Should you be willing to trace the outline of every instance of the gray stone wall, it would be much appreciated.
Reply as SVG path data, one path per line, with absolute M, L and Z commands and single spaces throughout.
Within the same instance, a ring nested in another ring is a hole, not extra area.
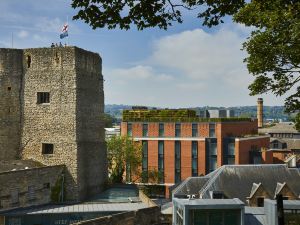
M 78 155 L 79 193 L 83 198 L 96 193 L 99 193 L 107 176 L 106 153 L 104 123 L 101 118 L 104 112 L 104 93 L 103 89 L 102 60 L 98 54 L 88 52 L 80 49 L 76 49 L 75 53 L 76 63 L 76 77 L 77 87 L 76 98 L 77 102 L 76 115 L 77 115 L 76 122 L 77 131 Z
M 7 209 L 19 207 L 23 207 L 35 205 L 45 204 L 51 202 L 51 187 L 55 186 L 56 181 L 58 180 L 64 170 L 64 166 L 53 166 L 51 167 L 44 167 L 12 171 L 0 173 L 0 209 Z M 15 201 L 12 196 L 18 192 L 18 202 Z M 30 186 L 31 192 L 28 192 Z
M 19 50 L 0 49 L 0 159 L 14 159 L 19 156 L 23 159 L 31 159 L 49 166 L 66 164 L 66 172 L 65 176 L 67 189 L 67 200 L 82 200 L 91 195 L 99 192 L 107 177 L 106 150 L 104 139 L 104 124 L 101 119 L 103 115 L 104 107 L 103 79 L 101 68 L 102 61 L 99 55 L 74 47 L 58 47 L 54 48 L 43 48 Z M 37 92 L 50 92 L 50 103 L 39 104 L 37 98 Z M 42 154 L 42 143 L 53 144 L 53 154 Z M 8 86 L 12 88 L 8 91 Z
M 23 154 L 23 158 L 28 159 L 33 159 L 48 165 L 66 164 L 67 169 L 66 177 L 67 189 L 67 196 L 68 200 L 82 200 L 91 195 L 99 192 L 107 176 L 106 171 L 106 151 L 104 143 L 104 125 L 101 119 L 104 109 L 103 80 L 101 70 L 101 59 L 99 55 L 73 47 L 64 47 L 62 48 L 28 49 L 24 51 L 24 58 L 31 57 L 31 65 L 28 69 L 26 62 L 24 69 L 25 74 L 24 97 L 24 118 L 22 138 Z M 37 92 L 50 92 L 50 104 L 37 104 Z M 42 143 L 50 143 L 54 145 L 54 154 L 42 154 Z
M 67 190 L 69 200 L 77 200 L 78 196 L 77 185 L 77 164 L 78 160 L 77 155 L 76 126 L 76 76 L 74 48 L 45 48 L 43 49 L 28 49 L 24 50 L 24 58 L 31 57 L 31 64 L 29 69 L 26 63 L 24 63 L 24 118 L 21 143 L 23 148 L 22 155 L 24 159 L 32 159 L 40 162 L 46 165 L 52 165 L 65 164 L 67 168 L 66 176 Z M 37 104 L 37 92 L 50 92 L 50 103 Z M 42 143 L 53 144 L 54 148 L 53 154 L 42 154 Z
M 22 84 L 23 54 L 22 50 L 12 49 L 0 49 L 0 160 L 6 159 L 10 160 L 15 159 L 19 157 L 20 143 L 21 113 L 21 92 Z

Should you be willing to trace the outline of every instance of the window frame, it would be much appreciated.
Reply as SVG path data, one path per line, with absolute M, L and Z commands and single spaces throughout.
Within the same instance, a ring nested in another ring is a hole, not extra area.
M 132 137 L 132 123 L 127 123 L 127 136 Z
M 42 143 L 42 154 L 45 155 L 53 155 L 54 153 L 54 144 L 50 143 Z M 51 146 L 51 150 L 47 149 L 47 148 Z
M 165 167 L 164 162 L 164 141 L 158 141 L 158 172 L 163 174 L 163 176 L 160 176 L 159 174 L 159 183 L 164 183 L 164 165 Z
M 196 141 L 192 141 L 192 150 L 191 148 L 192 154 L 191 154 L 192 156 L 191 162 L 192 160 L 191 164 L 192 162 L 191 168 L 192 166 L 192 176 L 198 176 L 198 142 Z M 196 168 L 193 168 L 194 164 L 194 162 L 196 162 L 195 165 L 196 163 Z M 195 149 L 193 148 L 196 147 Z M 197 151 L 194 151 L 195 150 Z
M 50 104 L 50 92 L 37 92 L 37 104 L 41 105 L 44 104 Z
M 164 136 L 164 123 L 159 123 L 159 136 L 162 137 Z
M 198 129 L 198 124 L 197 123 L 193 123 L 192 126 L 192 137 L 198 137 L 199 134 Z
M 175 137 L 181 137 L 181 124 L 179 123 L 175 123 Z
M 143 137 L 147 137 L 148 135 L 148 123 L 143 123 L 142 126 L 142 135 Z
M 174 150 L 174 158 L 175 156 L 174 165 L 175 163 L 174 167 L 175 171 L 174 172 L 175 178 L 174 176 L 175 183 L 177 183 L 181 182 L 181 142 L 179 141 L 175 141 Z

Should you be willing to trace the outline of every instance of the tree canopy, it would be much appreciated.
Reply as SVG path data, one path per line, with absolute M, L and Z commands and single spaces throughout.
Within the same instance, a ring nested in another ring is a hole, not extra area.
M 285 106 L 287 112 L 294 112 L 300 110 L 300 104 L 299 100 L 300 94 L 300 89 L 298 85 L 300 78 L 300 2 L 295 0 L 291 1 L 283 0 L 274 0 L 270 1 L 253 1 L 241 9 L 234 16 L 234 20 L 239 23 L 243 23 L 247 26 L 253 26 L 256 28 L 251 34 L 250 38 L 244 43 L 243 48 L 247 51 L 249 55 L 245 60 L 248 70 L 256 79 L 249 87 L 251 96 L 268 92 L 273 92 L 276 96 L 280 96 L 290 91 L 293 92 L 290 96 L 286 98 Z M 291 89 L 296 85 L 295 90 Z
M 135 143 L 132 139 L 126 136 L 113 136 L 111 139 L 107 140 L 107 148 L 108 164 L 110 179 L 112 183 L 123 183 L 123 178 L 125 171 L 130 176 L 134 176 L 139 173 L 138 167 L 140 166 L 142 157 L 141 149 L 141 145 L 139 143 Z
M 245 5 L 245 0 L 183 0 L 179 1 L 175 0 L 141 0 L 143 1 L 134 0 L 72 0 L 72 7 L 80 10 L 72 19 L 80 19 L 89 24 L 93 29 L 105 27 L 105 26 L 112 30 L 118 26 L 121 29 L 129 29 L 133 25 L 137 27 L 140 30 L 151 27 L 158 27 L 162 29 L 167 29 L 174 22 L 182 23 L 183 21 L 182 10 L 198 10 L 197 18 L 204 18 L 203 24 L 209 26 L 216 25 L 223 22 L 222 18 L 226 15 L 232 15 L 238 11 L 241 7 Z
M 245 60 L 249 73 L 255 77 L 254 82 L 249 86 L 250 94 L 254 95 L 272 92 L 277 96 L 281 96 L 289 92 L 285 102 L 286 112 L 299 112 L 300 106 L 300 88 L 298 84 L 300 80 L 300 0 L 185 0 L 115 0 L 111 1 L 103 0 L 73 0 L 72 5 L 73 8 L 79 9 L 78 14 L 74 16 L 74 19 L 80 19 L 86 22 L 94 29 L 98 28 L 107 27 L 113 29 L 118 27 L 122 29 L 129 29 L 133 26 L 140 30 L 151 27 L 158 27 L 165 30 L 175 22 L 182 23 L 184 10 L 192 10 L 197 11 L 197 16 L 202 22 L 202 24 L 210 27 L 223 22 L 224 16 L 228 15 L 233 16 L 234 21 L 249 27 L 254 28 L 250 36 L 243 45 L 243 49 L 248 52 L 248 56 Z

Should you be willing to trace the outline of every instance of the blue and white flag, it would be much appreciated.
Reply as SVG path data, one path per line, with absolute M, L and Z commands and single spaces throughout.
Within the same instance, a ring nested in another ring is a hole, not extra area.
M 65 24 L 62 29 L 60 36 L 60 39 L 62 39 L 68 36 L 68 24 Z

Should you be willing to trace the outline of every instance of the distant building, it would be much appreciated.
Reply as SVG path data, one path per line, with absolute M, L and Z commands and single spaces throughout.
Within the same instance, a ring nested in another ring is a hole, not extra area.
M 198 110 L 196 114 L 200 117 L 203 118 L 230 118 L 235 117 L 235 111 L 230 109 L 217 109 L 215 110 Z
M 121 132 L 120 131 L 120 126 L 116 125 L 118 126 L 114 126 L 111 128 L 105 128 L 105 137 L 107 140 L 114 136 L 120 136 Z
M 300 167 L 300 133 L 294 127 L 294 123 L 290 122 L 281 122 L 283 123 L 278 123 L 273 126 L 259 129 L 259 133 L 265 135 L 270 135 L 270 149 L 273 153 L 274 163 L 286 163 L 292 167 L 296 167 L 296 166 Z
M 226 164 L 244 164 L 271 163 L 271 159 L 268 154 L 264 149 L 269 147 L 269 136 L 257 136 L 257 120 L 252 120 L 248 118 L 214 118 L 210 118 L 206 119 L 197 117 L 195 111 L 191 110 L 123 110 L 123 121 L 121 124 L 121 135 L 129 135 L 136 141 L 141 142 L 143 147 L 143 158 L 142 169 L 146 174 L 150 171 L 156 170 L 162 175 L 159 183 L 167 187 L 174 185 L 191 176 L 197 176 L 207 174 Z M 141 182 L 148 183 L 148 181 L 145 177 Z

